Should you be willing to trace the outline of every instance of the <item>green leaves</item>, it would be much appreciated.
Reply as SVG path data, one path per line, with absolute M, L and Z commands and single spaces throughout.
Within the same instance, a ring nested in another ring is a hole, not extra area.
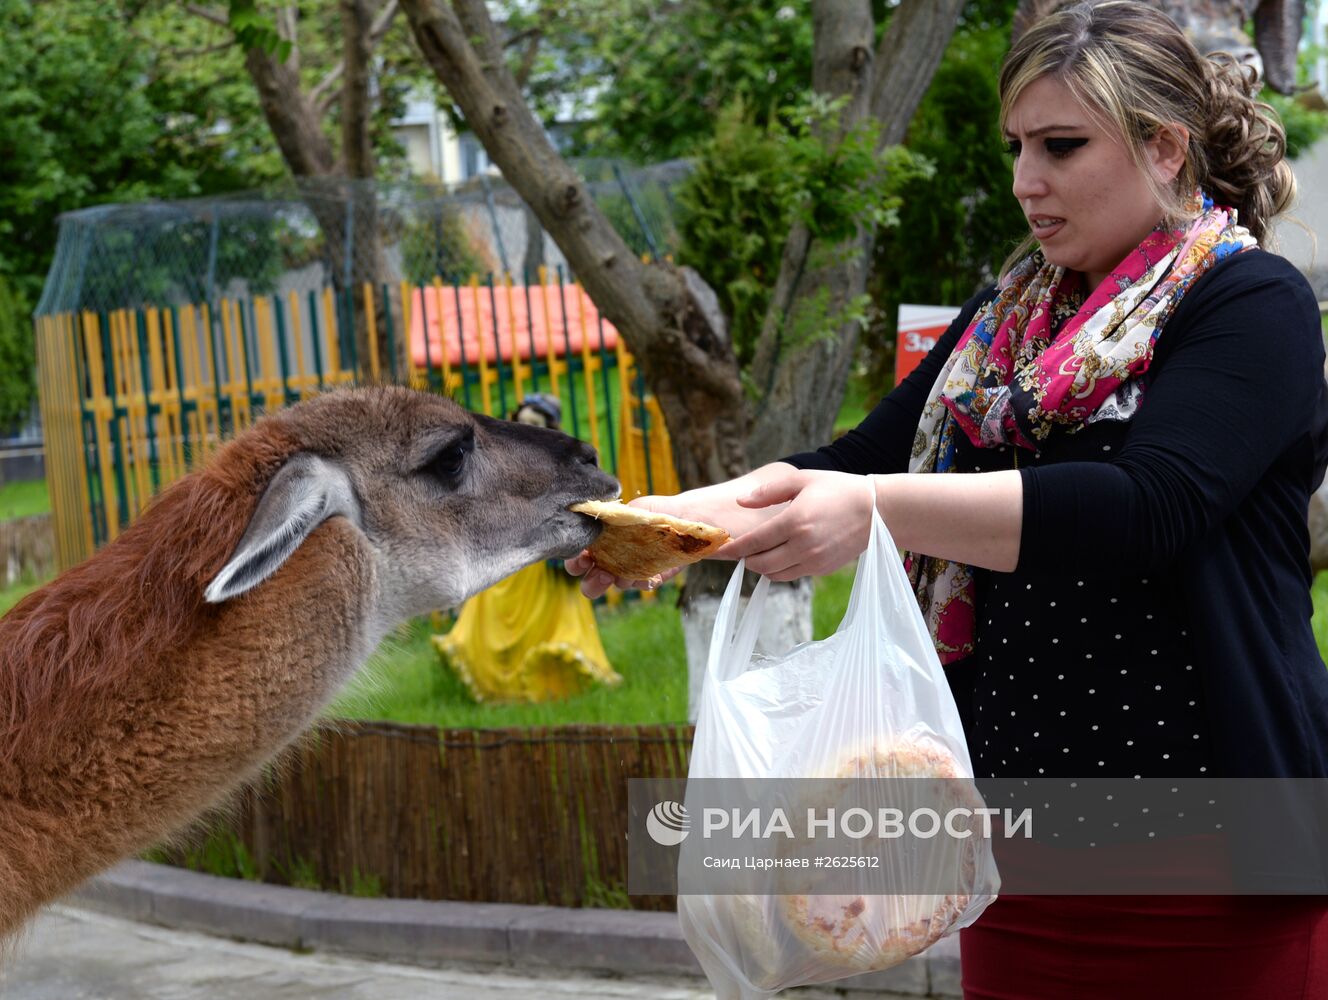
M 34 363 L 32 330 L 28 322 L 27 311 L 16 297 L 4 277 L 0 274 L 0 433 L 27 417 L 34 394 L 32 375 Z
M 909 149 L 936 165 L 934 175 L 899 179 L 898 226 L 879 232 L 869 287 L 878 308 L 864 337 L 874 385 L 887 386 L 893 370 L 896 317 L 900 302 L 959 304 L 995 277 L 1003 260 L 1028 230 L 1012 190 L 1011 162 L 1003 154 L 998 122 L 999 102 L 993 67 L 998 66 L 1009 44 L 1009 20 L 963 29 L 956 33 L 910 126 L 906 142 Z
M 1328 128 L 1328 114 L 1308 106 L 1296 98 L 1277 94 L 1266 87 L 1258 99 L 1267 103 L 1275 110 L 1285 130 L 1286 138 L 1287 156 L 1293 160 L 1315 144 Z
M 229 0 L 228 23 L 237 41 L 244 50 L 260 49 L 284 63 L 289 57 L 292 45 L 290 41 L 282 38 L 277 31 L 274 22 L 257 10 L 254 0 Z
M 511 36 L 538 30 L 542 42 L 525 90 L 543 121 L 572 122 L 576 151 L 650 164 L 692 154 L 714 131 L 721 109 L 741 98 L 757 120 L 766 120 L 782 105 L 792 102 L 811 80 L 812 24 L 810 0 L 670 0 L 501 0 L 497 4 Z M 509 54 L 513 66 L 521 64 L 525 47 L 515 44 Z
M 846 99 L 827 101 L 823 95 L 813 93 L 796 106 L 784 109 L 791 126 L 777 140 L 799 179 L 793 196 L 794 217 L 807 225 L 814 237 L 832 244 L 848 241 L 864 226 L 887 227 L 897 222 L 898 190 L 907 182 L 930 179 L 934 171 L 931 163 L 901 147 L 892 147 L 878 154 L 879 122 L 869 118 L 845 133 L 837 142 L 830 138 L 839 133 L 839 121 Z
M 757 124 L 744 101 L 736 101 L 721 112 L 713 137 L 700 148 L 693 172 L 679 192 L 680 261 L 695 268 L 715 289 L 730 324 L 731 338 L 741 366 L 750 362 L 779 270 L 784 244 L 794 222 L 804 222 L 825 253 L 860 253 L 853 240 L 864 227 L 886 227 L 897 224 L 901 186 L 931 177 L 931 163 L 896 146 L 877 153 L 878 124 L 871 119 L 835 139 L 844 103 L 811 93 L 786 106 L 765 125 Z M 843 316 L 830 317 L 825 309 L 801 309 L 791 332 L 793 340 L 804 339 L 798 330 L 825 329 L 838 321 L 865 320 L 867 302 L 854 302 Z

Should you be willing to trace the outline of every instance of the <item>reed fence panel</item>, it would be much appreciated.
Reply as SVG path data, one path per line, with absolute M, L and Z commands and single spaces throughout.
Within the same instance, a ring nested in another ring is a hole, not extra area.
M 691 725 L 534 727 L 523 729 L 449 729 L 379 722 L 337 722 L 319 727 L 221 816 L 208 819 L 184 842 L 196 844 L 206 837 L 231 837 L 244 847 L 259 878 L 279 884 L 313 884 L 345 892 L 367 891 L 391 897 L 577 906 L 606 905 L 659 910 L 675 908 L 671 896 L 627 896 L 628 779 L 685 777 L 693 734 Z M 188 847 L 176 847 L 168 859 L 187 864 Z

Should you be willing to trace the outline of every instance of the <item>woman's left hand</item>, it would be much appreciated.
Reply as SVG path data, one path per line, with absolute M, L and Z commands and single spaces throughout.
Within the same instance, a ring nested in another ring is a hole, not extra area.
M 857 558 L 869 543 L 873 492 L 867 477 L 823 470 L 798 470 L 762 485 L 737 501 L 743 507 L 760 508 L 788 502 L 788 506 L 765 523 L 728 542 L 715 553 L 718 558 L 745 559 L 747 568 L 779 582 L 830 573 Z

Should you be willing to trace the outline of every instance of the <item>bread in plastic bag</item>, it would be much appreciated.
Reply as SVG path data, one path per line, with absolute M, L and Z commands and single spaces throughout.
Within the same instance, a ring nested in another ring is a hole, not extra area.
M 893 542 L 881 518 L 874 511 L 869 546 L 860 558 L 848 609 L 836 633 L 823 641 L 803 643 L 778 659 L 752 655 L 770 581 L 762 578 L 741 615 L 739 609 L 744 566 L 739 564 L 723 598 L 715 623 L 689 770 L 689 782 L 698 779 L 782 779 L 931 778 L 964 806 L 981 807 L 958 711 Z M 789 987 L 826 982 L 892 967 L 977 918 L 1000 889 L 989 838 L 975 836 L 959 843 L 947 873 L 961 891 L 907 895 L 870 892 L 877 873 L 863 872 L 860 893 L 815 895 L 679 895 L 678 908 L 684 935 L 721 1000 L 757 1000 Z

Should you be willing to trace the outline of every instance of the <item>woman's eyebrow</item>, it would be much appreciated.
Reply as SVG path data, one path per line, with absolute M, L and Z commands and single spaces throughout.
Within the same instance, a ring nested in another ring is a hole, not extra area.
M 1040 127 L 1029 131 L 1026 135 L 1027 138 L 1034 138 L 1052 132 L 1084 130 L 1087 126 L 1081 125 L 1059 124 L 1053 124 Z M 1005 133 L 1006 138 L 1013 139 L 1019 137 L 1007 130 Z

